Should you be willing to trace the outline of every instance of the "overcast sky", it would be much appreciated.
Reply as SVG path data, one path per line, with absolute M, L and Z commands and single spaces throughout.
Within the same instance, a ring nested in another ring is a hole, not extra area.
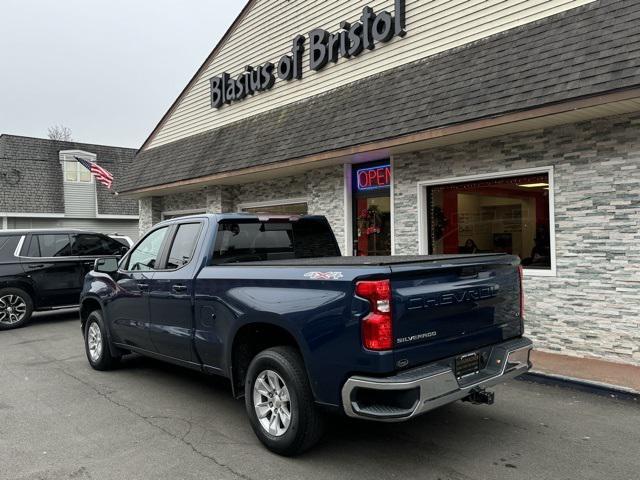
M 70 128 L 76 141 L 130 147 L 139 147 L 242 9 L 245 0 L 2 0 L 0 26 L 0 133 L 46 137 L 48 126 L 62 124 Z

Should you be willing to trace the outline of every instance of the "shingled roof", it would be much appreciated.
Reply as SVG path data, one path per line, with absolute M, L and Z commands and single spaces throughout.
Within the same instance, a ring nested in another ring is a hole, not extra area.
M 398 67 L 311 98 L 168 144 L 139 152 L 133 165 L 121 185 L 123 192 L 293 159 L 436 128 L 634 87 L 640 86 L 640 2 L 633 0 L 600 0 L 425 59 Z
M 3 134 L 0 138 L 0 191 L 0 211 L 16 213 L 65 213 L 64 199 L 63 176 L 58 154 L 62 150 L 81 150 L 96 154 L 98 163 L 114 175 L 114 189 L 118 189 L 118 182 L 132 163 L 136 152 L 134 149 L 73 142 L 56 141 L 45 139 Z M 99 214 L 112 215 L 138 215 L 138 202 L 116 196 L 100 184 L 96 184 L 98 208 Z

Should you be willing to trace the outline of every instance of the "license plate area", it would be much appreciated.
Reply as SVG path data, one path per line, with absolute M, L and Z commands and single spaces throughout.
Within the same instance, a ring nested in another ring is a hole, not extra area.
M 454 370 L 455 376 L 459 379 L 478 373 L 480 369 L 480 356 L 477 352 L 461 355 L 455 358 L 454 365 Z

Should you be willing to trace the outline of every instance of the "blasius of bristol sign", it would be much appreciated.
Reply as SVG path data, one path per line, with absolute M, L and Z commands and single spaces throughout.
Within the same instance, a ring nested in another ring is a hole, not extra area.
M 385 10 L 376 14 L 371 7 L 365 7 L 360 19 L 354 23 L 342 21 L 338 32 L 332 33 L 322 29 L 315 29 L 309 33 L 309 68 L 317 72 L 327 66 L 329 62 L 337 63 L 339 59 L 357 57 L 366 50 L 373 50 L 377 42 L 385 43 L 396 37 L 406 36 L 405 9 L 405 0 L 395 0 L 395 16 Z M 217 109 L 226 104 L 241 100 L 258 92 L 269 90 L 274 86 L 277 78 L 284 81 L 298 80 L 303 78 L 303 57 L 305 53 L 306 36 L 299 35 L 294 38 L 291 53 L 283 56 L 276 64 L 269 62 L 257 67 L 247 66 L 241 74 L 234 79 L 227 72 L 210 80 L 212 107 Z

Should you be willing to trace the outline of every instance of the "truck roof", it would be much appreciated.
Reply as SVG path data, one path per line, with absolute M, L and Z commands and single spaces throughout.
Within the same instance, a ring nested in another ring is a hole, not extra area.
M 226 220 L 249 220 L 254 219 L 258 221 L 265 220 L 272 220 L 295 221 L 303 219 L 325 219 L 325 217 L 321 215 L 294 215 L 272 214 L 268 212 L 260 213 L 237 212 L 233 213 L 199 214 L 188 215 L 172 218 L 159 223 L 156 225 L 165 224 L 169 224 L 187 219 L 207 218 L 217 223 Z

